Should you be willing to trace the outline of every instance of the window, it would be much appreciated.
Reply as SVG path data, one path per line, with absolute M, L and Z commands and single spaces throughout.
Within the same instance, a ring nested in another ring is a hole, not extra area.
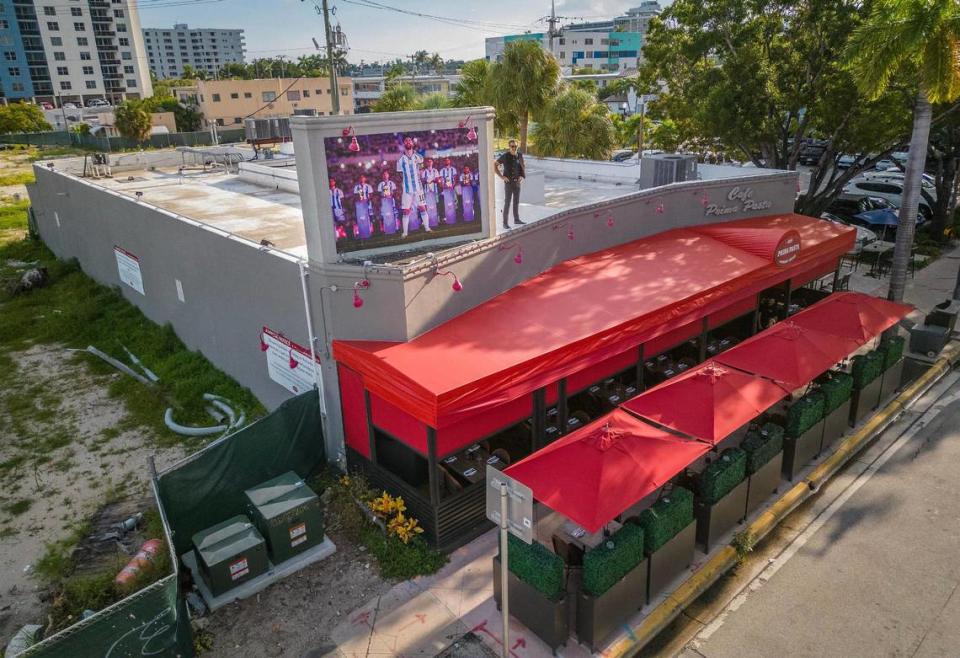
M 124 73 L 131 74 L 132 74 L 136 71 L 132 65 L 125 65 L 124 68 Z
M 234 117 L 233 124 L 236 125 L 243 125 L 243 117 Z
M 318 89 L 314 91 L 317 96 L 319 96 L 323 94 L 323 91 L 319 89 Z
M 94 68 L 91 66 L 82 66 L 82 71 L 84 75 L 93 75 L 94 73 Z
M 125 51 L 121 53 L 121 59 L 124 60 L 131 60 L 132 56 L 130 52 L 126 51 Z
M 561 60 L 566 58 L 566 52 L 564 51 L 560 51 L 559 53 L 559 57 Z
M 47 21 L 47 26 L 48 30 L 53 31 L 59 31 L 59 26 L 58 22 L 52 21 L 48 22 Z
M 120 37 L 122 38 L 118 38 L 118 42 L 119 46 L 122 46 L 129 47 L 129 39 L 125 37 Z
M 341 95 L 342 96 L 349 96 L 350 92 L 350 88 L 348 87 L 343 87 L 340 89 Z
M 212 94 L 212 102 L 220 102 L 221 100 L 220 94 L 214 93 L 216 94 Z
M 78 7 L 72 7 L 71 10 L 71 15 L 74 17 L 79 17 L 83 15 L 82 10 L 82 8 Z
M 60 89 L 63 90 L 71 90 L 72 86 L 71 82 L 67 81 L 61 81 L 60 84 Z
M 244 92 L 244 98 L 248 99 L 252 98 L 252 93 L 250 92 Z
M 291 90 L 286 92 L 286 97 L 288 101 L 297 101 L 301 100 L 301 96 L 299 91 L 295 90 Z
M 276 92 L 272 91 L 265 91 L 261 94 L 263 102 L 273 102 L 276 98 Z
M 9 67 L 8 70 L 8 74 L 11 76 L 16 77 L 20 76 L 20 71 L 19 67 Z
M 9 28 L 9 24 L 7 20 L 5 19 L 0 19 L 0 29 L 5 29 Z
M 137 81 L 134 79 L 128 79 L 127 78 L 126 83 L 127 88 L 136 88 L 137 86 Z
M 305 98 L 309 98 L 310 96 L 310 92 L 308 89 L 304 89 L 302 92 L 303 97 Z
M 84 31 L 85 31 L 85 24 L 81 22 L 75 22 L 73 25 L 75 31 L 79 32 Z
M 608 45 L 610 44 L 610 40 L 605 38 L 602 38 L 600 41 L 600 45 Z
M 219 126 L 224 126 L 225 124 L 224 119 L 222 118 L 217 118 L 216 121 L 216 125 Z
M 77 41 L 78 46 L 87 46 L 89 45 L 87 37 L 79 37 L 78 36 Z
M 85 61 L 90 61 L 91 59 L 91 54 L 88 52 L 80 52 L 80 60 Z
M 21 92 L 25 91 L 25 88 L 23 83 L 17 82 L 13 82 L 11 86 L 12 86 L 12 91 L 17 91 Z
M 51 16 L 55 16 L 56 14 L 56 8 L 52 6 L 45 6 L 44 9 L 44 15 Z
M 64 61 L 66 60 L 65 55 L 63 52 L 54 52 L 54 59 L 57 61 Z
M 62 37 L 56 36 L 52 37 L 51 37 L 50 41 L 52 46 L 62 46 L 63 42 Z
M 14 51 L 5 51 L 4 56 L 7 61 L 16 61 L 17 57 L 16 52 Z
M 122 10 L 114 10 L 114 17 L 119 18 L 124 18 L 124 11 Z
M 68 67 L 58 66 L 57 69 L 57 74 L 63 76 L 68 76 L 69 72 Z
M 560 38 L 559 41 L 559 45 L 565 45 L 565 38 Z
M 230 98 L 233 99 L 238 99 L 239 97 L 239 93 L 237 92 L 233 92 L 230 94 Z
M 86 80 L 85 83 L 87 89 L 96 89 L 98 83 L 94 80 Z
M 127 32 L 127 26 L 123 23 L 116 23 L 116 32 L 120 33 L 121 32 Z

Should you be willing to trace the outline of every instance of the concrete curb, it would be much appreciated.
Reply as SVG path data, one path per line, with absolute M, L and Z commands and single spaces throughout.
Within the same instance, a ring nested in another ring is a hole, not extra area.
M 818 489 L 902 414 L 910 404 L 920 397 L 950 371 L 960 358 L 960 343 L 953 342 L 926 372 L 878 411 L 858 430 L 844 439 L 835 452 L 810 472 L 808 476 L 788 490 L 765 511 L 742 530 L 758 540 L 763 538 L 791 513 L 800 504 L 816 493 Z M 602 653 L 605 658 L 625 658 L 638 652 L 725 573 L 737 563 L 737 551 L 730 544 L 718 551 L 668 597 L 649 612 L 637 626 L 627 629 L 629 635 L 615 643 Z

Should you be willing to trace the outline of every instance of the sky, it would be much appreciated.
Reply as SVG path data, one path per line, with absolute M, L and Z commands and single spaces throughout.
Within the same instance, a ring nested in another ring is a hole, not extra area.
M 449 20 L 433 20 L 360 5 L 368 0 L 327 0 L 336 11 L 334 21 L 339 22 L 349 41 L 348 60 L 354 63 L 403 58 L 420 49 L 438 53 L 445 59 L 472 59 L 484 56 L 484 38 L 528 31 L 546 31 L 546 23 L 537 20 L 550 14 L 550 0 L 430 0 L 374 0 L 384 5 L 442 17 Z M 192 27 L 240 28 L 245 30 L 247 61 L 260 57 L 283 55 L 292 59 L 315 51 L 311 38 L 323 45 L 323 22 L 313 0 L 137 0 L 142 27 L 167 27 L 177 23 L 187 23 Z M 557 15 L 573 19 L 596 20 L 610 18 L 640 4 L 639 0 L 557 0 Z

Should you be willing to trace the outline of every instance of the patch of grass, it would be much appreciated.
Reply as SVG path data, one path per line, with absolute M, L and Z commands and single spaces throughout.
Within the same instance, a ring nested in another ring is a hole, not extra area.
M 34 183 L 36 179 L 32 170 L 28 170 L 2 175 L 0 175 L 0 186 L 5 186 L 25 184 L 29 184 Z
M 54 599 L 49 611 L 50 627 L 46 634 L 51 634 L 75 623 L 80 619 L 84 610 L 98 610 L 106 607 L 121 597 L 114 583 L 114 574 L 106 572 L 99 574 L 78 576 L 65 580 L 59 593 Z
M 91 344 L 123 361 L 128 360 L 122 346 L 127 347 L 161 378 L 159 385 L 148 387 L 125 375 L 118 375 L 114 369 L 92 356 L 79 354 L 74 357 L 85 361 L 94 374 L 112 377 L 107 388 L 111 396 L 123 399 L 129 415 L 122 427 L 145 426 L 152 429 L 162 444 L 182 443 L 183 439 L 169 431 L 162 421 L 166 407 L 173 407 L 178 423 L 209 424 L 202 395 L 208 392 L 228 398 L 252 420 L 265 414 L 265 410 L 252 393 L 212 365 L 202 354 L 188 350 L 169 325 L 162 327 L 151 322 L 116 290 L 99 285 L 84 274 L 76 263 L 60 261 L 41 243 L 28 239 L 0 246 L 0 269 L 6 260 L 38 261 L 49 270 L 51 284 L 47 287 L 11 298 L 1 292 L 0 337 L 0 353 L 25 349 L 34 343 L 63 344 L 80 350 Z
M 18 516 L 23 514 L 29 510 L 33 503 L 33 501 L 29 499 L 23 499 L 9 505 L 4 506 L 3 510 L 12 516 Z
M 0 230 L 9 230 L 13 229 L 26 230 L 28 224 L 27 219 L 28 209 L 30 205 L 29 199 L 4 205 L 0 205 Z M 0 185 L 6 184 L 2 182 L 4 177 L 0 175 Z
M 64 539 L 46 544 L 44 552 L 34 565 L 34 573 L 43 581 L 50 583 L 59 582 L 70 574 L 74 566 L 70 557 L 73 547 L 89 534 L 91 527 L 89 521 L 85 521 L 76 525 Z
M 377 560 L 382 576 L 389 579 L 406 580 L 417 576 L 435 573 L 448 561 L 446 556 L 432 549 L 420 538 L 413 539 L 409 544 L 405 544 L 395 537 L 387 537 L 380 528 L 371 524 L 366 526 L 361 533 L 362 540 Z

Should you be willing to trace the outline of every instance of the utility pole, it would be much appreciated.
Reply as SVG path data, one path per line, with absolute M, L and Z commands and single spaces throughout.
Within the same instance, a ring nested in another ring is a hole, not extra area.
M 555 8 L 555 0 L 551 0 L 551 13 L 547 21 L 548 23 L 548 28 L 549 50 L 552 55 L 554 48 L 554 38 L 559 35 L 559 30 L 556 28 L 559 23 L 559 19 L 556 15 Z
M 330 83 L 330 88 L 332 107 L 332 114 L 336 115 L 340 115 L 340 108 L 339 89 L 338 85 L 334 59 L 334 50 L 333 35 L 330 22 L 330 14 L 328 6 L 328 0 L 322 0 L 322 10 L 324 21 L 326 46 Z

